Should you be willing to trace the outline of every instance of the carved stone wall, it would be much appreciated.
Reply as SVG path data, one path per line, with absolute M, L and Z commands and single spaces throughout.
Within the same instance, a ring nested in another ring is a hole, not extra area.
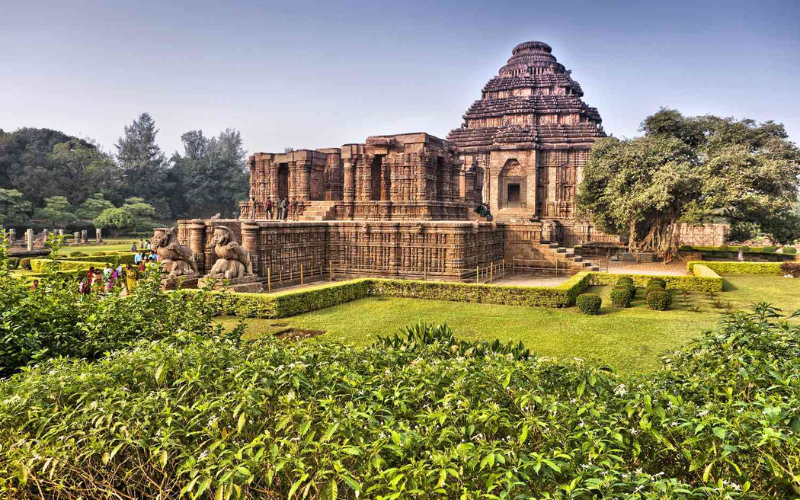
M 417 278 L 425 275 L 446 280 L 461 280 L 478 266 L 484 266 L 503 258 L 503 229 L 491 223 L 418 221 L 412 222 L 362 221 L 290 222 L 282 223 L 222 220 L 214 221 L 179 221 L 179 236 L 182 241 L 189 241 L 202 274 L 212 268 L 216 258 L 210 245 L 214 225 L 229 227 L 243 246 L 250 252 L 256 274 L 264 278 L 269 268 L 272 275 L 298 273 L 302 265 L 307 273 L 313 269 L 328 269 L 331 262 L 339 272 L 394 277 Z M 202 254 L 202 262 L 197 256 Z

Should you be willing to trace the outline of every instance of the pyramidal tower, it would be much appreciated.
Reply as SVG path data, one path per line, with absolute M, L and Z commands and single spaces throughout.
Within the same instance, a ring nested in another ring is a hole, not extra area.
M 461 128 L 451 131 L 447 139 L 457 147 L 467 172 L 474 174 L 475 185 L 470 187 L 479 192 L 499 221 L 527 220 L 531 217 L 568 219 L 573 217 L 575 192 L 590 149 L 595 140 L 604 136 L 599 112 L 582 101 L 583 91 L 578 83 L 552 53 L 551 47 L 544 42 L 532 41 L 519 44 L 513 49 L 511 58 L 483 88 L 481 99 L 474 102 L 464 115 Z

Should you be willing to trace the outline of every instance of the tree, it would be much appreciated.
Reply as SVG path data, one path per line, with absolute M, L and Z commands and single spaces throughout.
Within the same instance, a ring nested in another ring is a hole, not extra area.
M 78 218 L 86 220 L 93 220 L 105 210 L 110 208 L 114 208 L 114 205 L 109 201 L 105 199 L 103 193 L 94 194 L 84 201 L 76 211 L 76 214 Z
M 113 237 L 118 236 L 121 231 L 129 230 L 135 228 L 135 220 L 132 214 L 124 208 L 110 208 L 103 211 L 93 222 L 96 227 L 110 230 Z
M 30 202 L 24 199 L 23 195 L 20 191 L 13 189 L 0 189 L 0 225 L 20 224 L 24 224 L 28 222 L 30 212 L 32 207 Z
M 796 221 L 800 219 L 796 209 L 800 184 L 800 149 L 790 142 L 783 126 L 772 122 L 758 124 L 752 120 L 738 120 L 713 116 L 685 117 L 675 110 L 664 109 L 642 121 L 644 137 L 622 140 L 611 138 L 599 140 L 592 149 L 577 196 L 577 205 L 604 231 L 628 236 L 631 251 L 653 251 L 669 258 L 677 251 L 679 223 L 698 223 L 723 220 L 733 225 L 761 231 L 778 243 L 789 242 L 799 237 Z
M 74 205 L 79 205 L 95 192 L 102 192 L 109 200 L 121 202 L 123 198 L 120 194 L 121 180 L 120 170 L 111 157 L 90 140 L 71 137 L 61 132 L 45 129 L 24 128 L 11 133 L 0 134 L 0 187 L 16 189 L 36 207 L 43 207 L 45 197 L 64 196 Z
M 34 218 L 46 224 L 63 227 L 71 223 L 76 222 L 77 218 L 71 211 L 72 207 L 66 197 L 62 196 L 55 196 L 45 199 L 45 208 L 37 209 L 34 214 Z
M 145 202 L 144 198 L 133 197 L 125 200 L 125 202 L 122 208 L 128 211 L 134 217 L 135 223 L 135 228 L 137 232 L 152 231 L 157 225 L 153 219 L 155 212 L 155 208 L 151 205 Z
M 171 159 L 173 165 L 172 174 L 184 197 L 172 199 L 174 213 L 179 216 L 190 217 L 212 216 L 216 213 L 229 214 L 237 209 L 239 200 L 246 199 L 249 185 L 246 161 L 246 153 L 243 148 L 240 133 L 233 129 L 227 129 L 217 136 L 207 140 L 201 131 L 190 131 L 182 136 L 185 151 L 183 156 L 177 153 Z
M 124 182 L 126 186 L 126 192 L 131 196 L 141 197 L 156 205 L 160 214 L 169 217 L 168 208 L 168 200 L 171 189 L 168 183 L 167 167 L 164 154 L 156 142 L 157 130 L 153 118 L 147 113 L 142 113 L 131 125 L 124 128 L 124 134 L 115 145 L 119 163 L 124 173 Z

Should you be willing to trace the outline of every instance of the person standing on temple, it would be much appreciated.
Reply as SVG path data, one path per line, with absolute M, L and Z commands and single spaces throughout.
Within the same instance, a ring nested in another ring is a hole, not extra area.
M 130 251 L 134 253 L 138 252 L 137 251 L 137 246 L 135 240 L 132 244 L 131 249 Z
M 270 198 L 267 198 L 266 205 L 266 211 L 268 219 L 272 219 L 273 211 L 272 202 Z
M 282 209 L 282 205 L 283 201 L 282 198 L 278 197 L 277 204 L 276 203 L 277 213 L 277 219 L 281 221 L 283 214 Z
M 289 206 L 288 198 L 284 198 L 281 203 L 281 207 L 283 212 L 283 221 L 287 220 L 288 216 Z

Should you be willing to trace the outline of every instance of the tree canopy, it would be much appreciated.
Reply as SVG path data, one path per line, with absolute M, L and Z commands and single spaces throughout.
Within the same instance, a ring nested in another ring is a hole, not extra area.
M 631 251 L 653 251 L 669 258 L 677 249 L 679 224 L 727 221 L 734 227 L 756 228 L 778 243 L 788 243 L 800 237 L 800 216 L 797 209 L 800 169 L 800 149 L 790 142 L 783 126 L 773 122 L 757 123 L 752 120 L 738 120 L 713 116 L 685 117 L 675 110 L 663 109 L 644 120 L 641 127 L 644 136 L 632 139 L 603 138 L 592 149 L 576 199 L 579 209 L 605 232 L 627 236 Z
M 248 181 L 246 156 L 238 130 L 227 129 L 215 137 L 207 137 L 198 129 L 183 134 L 184 154 L 175 153 L 168 162 L 157 142 L 158 129 L 153 118 L 147 113 L 143 113 L 126 128 L 116 144 L 116 156 L 106 153 L 91 140 L 76 138 L 55 130 L 30 128 L 23 128 L 13 132 L 0 131 L 0 216 L 0 223 L 24 225 L 33 221 L 48 225 L 54 224 L 53 216 L 63 224 L 93 220 L 106 209 L 123 206 L 137 218 L 137 230 L 145 230 L 159 220 L 209 216 L 219 212 L 229 216 L 238 209 L 238 201 L 247 197 Z M 57 211 L 53 206 L 46 208 L 47 199 L 61 196 L 67 204 L 59 202 Z

